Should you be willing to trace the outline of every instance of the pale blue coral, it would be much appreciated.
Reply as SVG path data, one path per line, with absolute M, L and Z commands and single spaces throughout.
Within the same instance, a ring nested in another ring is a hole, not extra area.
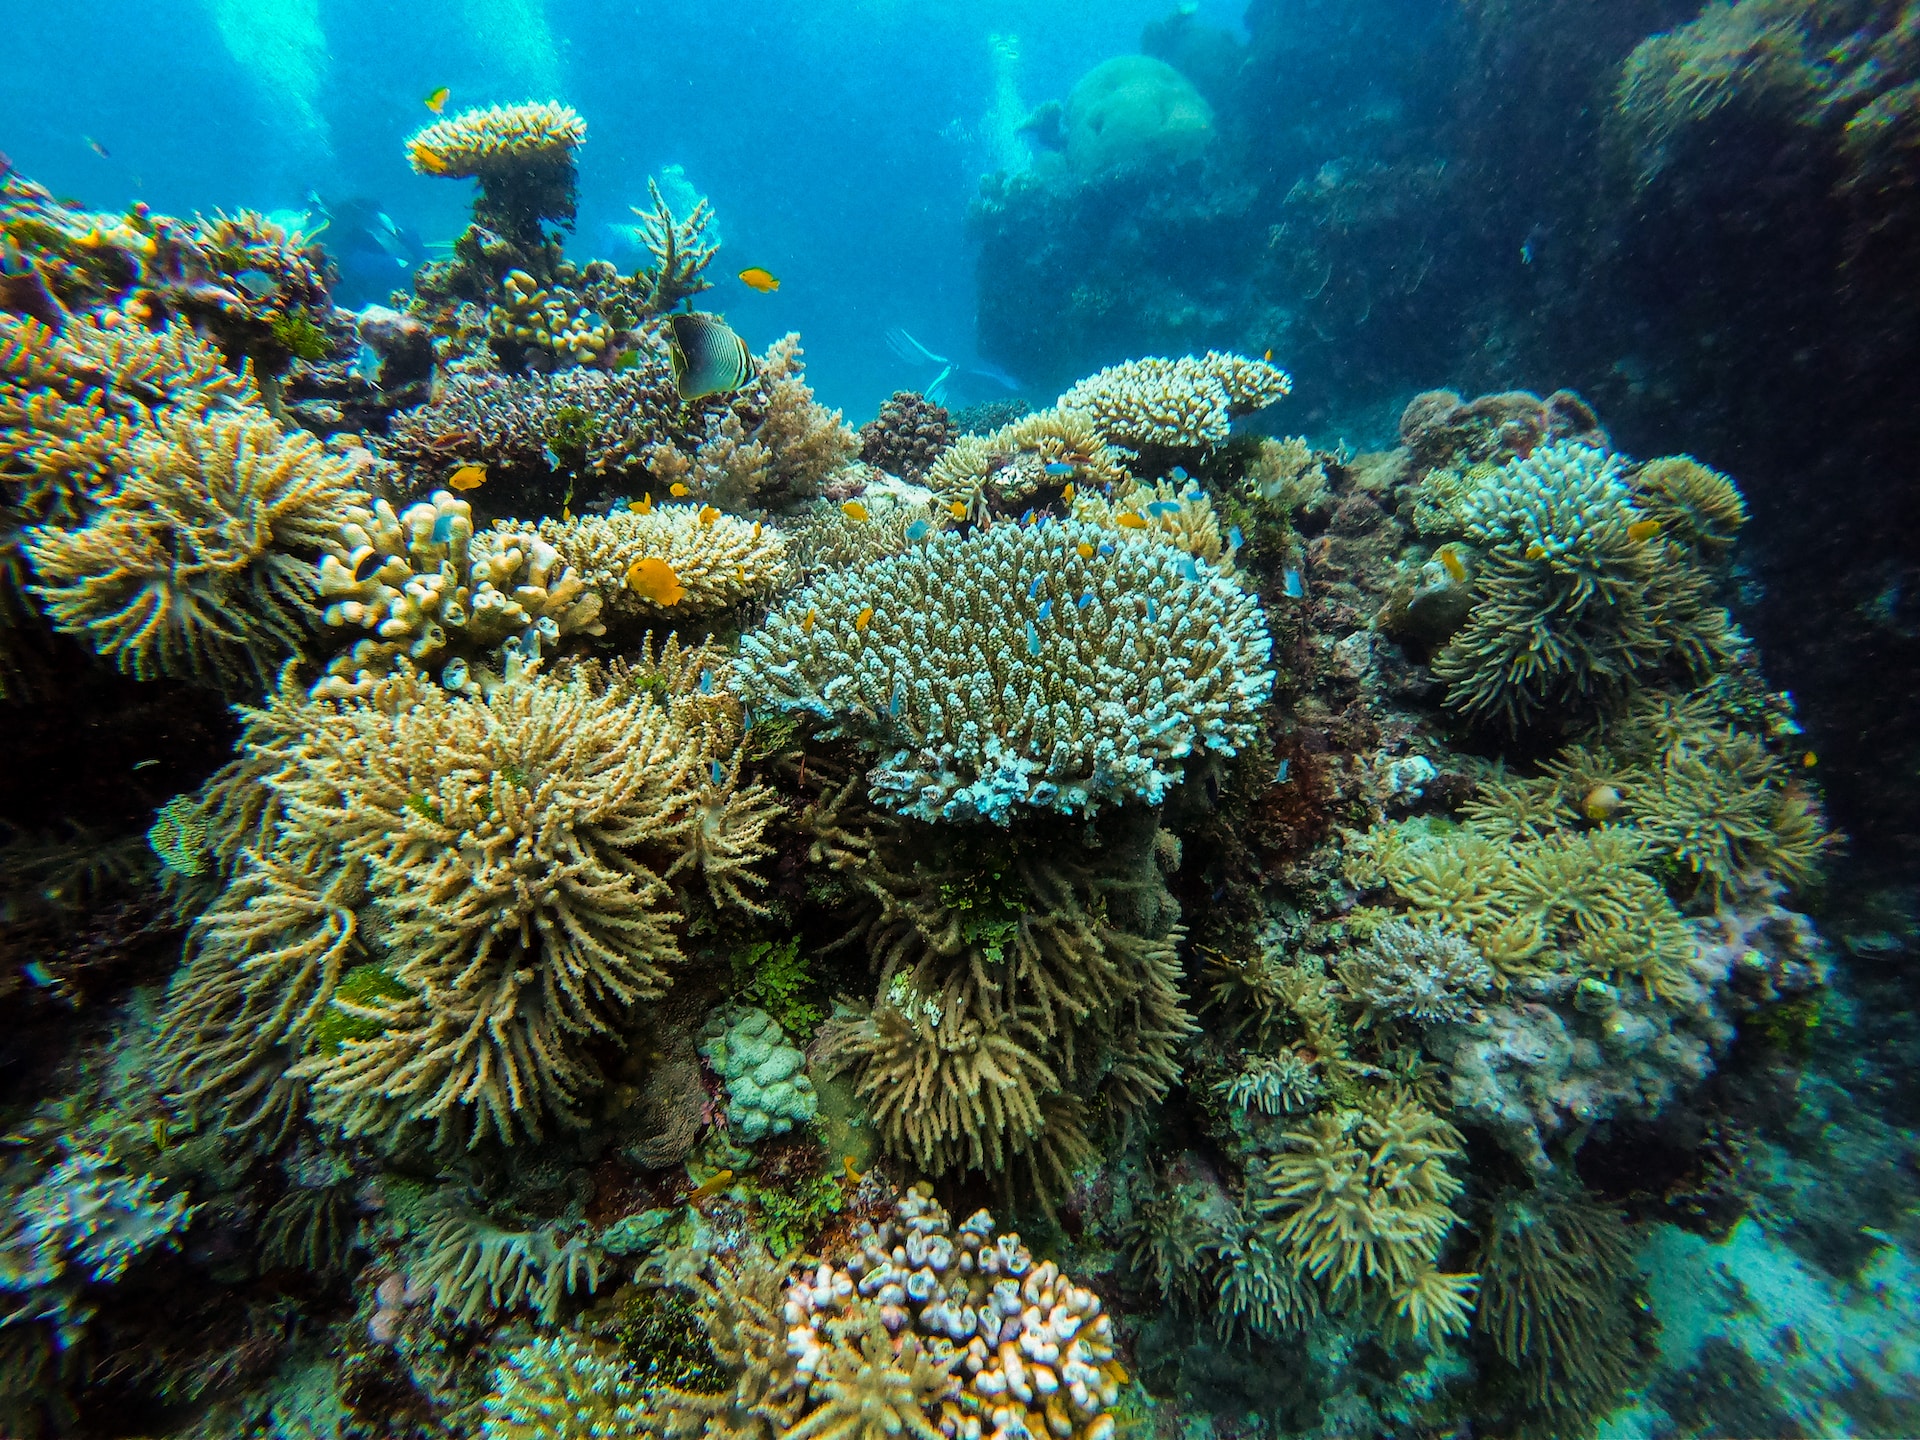
M 1010 821 L 1019 805 L 1084 815 L 1132 799 L 1158 804 L 1183 777 L 1184 762 L 1198 751 L 1232 755 L 1251 741 L 1272 686 L 1271 643 L 1259 604 L 1214 567 L 1164 547 L 1112 544 L 1111 533 L 1087 523 L 1050 521 L 937 537 L 911 551 L 823 578 L 788 601 L 744 641 L 744 680 L 753 703 L 783 711 L 808 711 L 830 721 L 829 734 L 852 736 L 882 753 L 869 779 L 877 802 L 921 819 Z

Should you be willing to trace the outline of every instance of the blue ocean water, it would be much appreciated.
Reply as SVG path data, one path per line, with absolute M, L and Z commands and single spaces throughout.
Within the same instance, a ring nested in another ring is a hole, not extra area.
M 732 7 L 574 0 L 182 0 L 55 7 L 0 0 L 0 720 L 0 1439 L 1238 1440 L 1920 1435 L 1920 560 L 1920 0 L 745 0 Z M 653 187 L 718 255 L 690 279 L 636 223 Z

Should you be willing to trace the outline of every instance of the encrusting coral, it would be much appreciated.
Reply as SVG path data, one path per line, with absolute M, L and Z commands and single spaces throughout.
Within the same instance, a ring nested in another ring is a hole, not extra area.
M 1059 410 L 1086 414 L 1104 442 L 1131 449 L 1209 450 L 1227 439 L 1233 417 L 1253 413 L 1285 397 L 1292 389 L 1291 377 L 1270 362 L 1212 351 L 1201 357 L 1152 358 L 1123 362 L 1075 384 L 1059 399 Z
M 1183 761 L 1200 751 L 1231 755 L 1248 744 L 1273 681 L 1266 628 L 1257 603 L 1208 565 L 1161 546 L 1113 546 L 1100 529 L 1074 522 L 1005 526 L 967 536 L 940 534 L 898 556 L 823 578 L 786 602 L 744 641 L 745 683 L 756 704 L 810 713 L 882 754 L 870 780 L 881 803 L 920 818 L 982 818 L 1006 825 L 1018 806 L 1085 814 L 1132 797 L 1156 804 L 1181 777 Z
M 82 638 L 124 670 L 142 679 L 171 674 L 233 689 L 264 682 L 314 625 L 318 590 L 312 556 L 324 549 L 356 500 L 357 470 L 304 431 L 285 432 L 262 411 L 216 412 L 201 418 L 177 411 L 160 414 L 149 437 L 136 438 L 129 448 L 131 472 L 77 529 L 46 525 L 30 528 L 23 544 L 36 576 L 33 588 L 55 628 Z
M 1496 720 L 1515 731 L 1559 711 L 1591 714 L 1624 698 L 1633 686 L 1671 670 L 1702 679 L 1729 661 L 1743 642 L 1724 610 L 1710 602 L 1705 578 L 1659 528 L 1635 509 L 1620 459 L 1584 445 L 1563 443 L 1538 449 L 1491 476 L 1468 500 L 1468 536 L 1478 551 L 1473 569 L 1473 606 L 1466 623 L 1433 659 L 1434 674 L 1448 685 L 1447 705 L 1472 719 Z
M 602 595 L 591 588 L 544 537 L 501 526 L 475 536 L 468 503 L 443 490 L 397 515 L 385 499 L 351 506 L 320 560 L 317 583 L 326 625 L 345 634 L 368 632 L 331 660 L 313 692 L 317 699 L 366 694 L 379 679 L 398 670 L 433 673 L 449 691 L 478 690 L 515 666 L 538 658 L 570 635 L 602 635 Z
M 168 1003 L 170 1088 L 189 1109 L 211 1102 L 232 1125 L 277 1131 L 305 1100 L 319 1118 L 383 1140 L 418 1122 L 444 1142 L 540 1135 L 548 1118 L 571 1122 L 602 1076 L 583 1039 L 616 1035 L 630 1005 L 660 996 L 679 957 L 675 876 L 697 874 L 717 901 L 746 903 L 770 810 L 766 791 L 739 785 L 741 716 L 720 657 L 670 644 L 654 664 L 605 672 L 584 666 L 561 682 L 534 675 L 471 698 L 398 675 L 353 701 L 286 701 L 277 712 L 251 712 L 249 740 L 272 794 L 273 848 L 247 854 L 202 922 Z

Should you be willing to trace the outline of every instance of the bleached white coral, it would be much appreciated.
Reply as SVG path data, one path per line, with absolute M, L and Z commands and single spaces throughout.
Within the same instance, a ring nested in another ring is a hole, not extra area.
M 1210 565 L 1161 546 L 1119 546 L 1090 524 L 1048 523 L 932 538 L 906 553 L 819 580 L 792 598 L 743 642 L 743 682 L 755 704 L 819 715 L 833 727 L 887 753 L 869 778 L 880 804 L 923 819 L 985 818 L 1005 825 L 1019 804 L 1081 814 L 1135 797 L 1156 804 L 1182 776 L 1181 762 L 1199 750 L 1232 755 L 1249 742 L 1273 682 L 1268 631 L 1258 604 Z

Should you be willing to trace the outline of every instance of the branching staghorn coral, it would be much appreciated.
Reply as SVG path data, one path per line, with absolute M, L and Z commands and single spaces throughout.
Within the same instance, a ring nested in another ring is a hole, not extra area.
M 591 588 L 542 535 L 509 529 L 504 522 L 475 537 L 468 503 L 443 490 L 397 515 L 385 499 L 351 506 L 320 560 L 317 583 L 327 625 L 344 634 L 366 633 L 331 661 L 312 691 L 317 699 L 366 694 L 381 677 L 400 670 L 433 673 L 449 691 L 479 690 L 513 667 L 536 659 L 571 635 L 602 635 L 603 594 Z M 482 669 L 491 660 L 499 670 Z
M 781 1440 L 806 1407 L 806 1380 L 798 1374 L 799 1356 L 789 1349 L 785 1305 L 786 1273 L 759 1244 L 752 1243 L 730 1259 L 715 1258 L 688 1282 L 696 1298 L 696 1316 L 728 1381 L 718 1389 L 689 1389 L 668 1383 L 654 1386 L 649 1396 L 663 1440 Z
M 1024 415 L 983 437 L 963 436 L 943 452 L 927 472 L 926 483 L 944 507 L 962 506 L 973 520 L 1020 514 L 1044 491 L 1059 490 L 1071 482 L 1079 492 L 1123 484 L 1130 480 L 1121 453 L 1104 443 L 1089 416 L 1059 408 Z M 1047 467 L 1071 467 L 1050 474 Z
M 1043 1181 L 1058 1182 L 1086 1157 L 1081 1100 L 1091 1085 L 1104 1103 L 1125 1109 L 1158 1100 L 1177 1073 L 1175 1046 L 1193 1029 L 1178 988 L 1177 931 L 1158 875 L 1138 853 L 1138 836 L 1118 838 L 1099 859 L 1015 842 L 1006 851 L 943 840 L 915 825 L 868 811 L 864 821 L 849 812 L 855 779 L 802 821 L 816 835 L 815 856 L 856 883 L 876 908 L 859 931 L 880 973 L 879 995 L 867 1015 L 838 1017 L 821 1030 L 822 1053 L 831 1064 L 848 1068 L 888 1148 L 932 1173 L 1029 1165 Z
M 787 570 L 785 537 L 774 527 L 690 505 L 619 509 L 604 516 L 578 516 L 566 521 L 542 520 L 538 531 L 568 565 L 577 569 L 594 592 L 606 598 L 608 617 L 685 618 L 715 614 L 778 588 Z M 669 567 L 681 597 L 670 603 L 628 579 L 637 562 L 656 559 Z
M 654 664 L 606 672 L 583 666 L 564 682 L 531 677 L 474 699 L 398 675 L 355 701 L 306 701 L 290 736 L 277 716 L 259 717 L 249 734 L 273 802 L 273 847 L 249 853 L 199 926 L 168 1002 L 169 1086 L 180 1103 L 274 1139 L 303 1107 L 350 1132 L 389 1139 L 417 1122 L 443 1142 L 540 1135 L 548 1118 L 570 1121 L 601 1075 L 582 1040 L 618 1034 L 629 1006 L 660 995 L 679 953 L 673 879 L 684 871 L 703 880 L 716 902 L 749 904 L 771 802 L 763 788 L 739 786 L 741 718 L 721 657 L 669 644 Z
M 1134 449 L 1149 447 L 1181 450 L 1210 449 L 1228 438 L 1232 418 L 1262 409 L 1291 393 L 1291 377 L 1270 363 L 1217 351 L 1199 357 L 1149 358 L 1116 364 L 1074 385 L 1058 402 L 1059 410 L 1084 412 L 1107 444 Z
M 1267 1219 L 1266 1243 L 1286 1253 L 1325 1289 L 1329 1302 L 1344 1303 L 1367 1291 L 1382 1296 L 1420 1333 L 1460 1328 L 1466 1276 L 1437 1276 L 1451 1285 L 1436 1285 L 1435 1260 L 1457 1218 L 1448 1203 L 1465 1188 L 1447 1166 L 1462 1157 L 1464 1141 L 1453 1127 L 1418 1105 L 1400 1101 L 1375 1114 L 1349 1109 L 1316 1115 L 1307 1126 L 1286 1132 L 1285 1150 L 1267 1166 L 1252 1206 Z
M 1474 605 L 1466 624 L 1433 659 L 1434 674 L 1448 685 L 1447 705 L 1474 720 L 1496 720 L 1517 732 L 1547 714 L 1569 710 L 1591 712 L 1621 700 L 1635 684 L 1668 668 L 1703 677 L 1728 662 L 1742 641 L 1725 611 L 1711 604 L 1704 579 L 1683 549 L 1659 536 L 1659 526 L 1634 510 L 1619 459 L 1582 445 L 1558 443 L 1511 463 L 1487 481 L 1469 502 L 1468 536 L 1479 550 L 1473 578 Z
M 1467 941 L 1437 925 L 1389 921 L 1376 929 L 1368 946 L 1349 952 L 1338 964 L 1337 973 L 1349 992 L 1366 1006 L 1362 1024 L 1379 1015 L 1426 1024 L 1471 1017 L 1477 999 L 1493 987 L 1493 971 Z
M 703 196 L 688 215 L 676 218 L 653 178 L 648 179 L 650 210 L 631 207 L 639 222 L 637 233 L 655 260 L 652 269 L 644 274 L 646 307 L 652 314 L 665 314 L 690 297 L 713 287 L 703 274 L 720 246 L 706 236 L 713 209 Z
M 464 1209 L 448 1209 L 435 1220 L 425 1237 L 425 1254 L 416 1274 L 417 1282 L 432 1289 L 434 1309 L 465 1325 L 475 1324 L 490 1310 L 528 1308 L 545 1324 L 557 1323 L 567 1296 L 596 1292 L 608 1259 L 586 1230 L 553 1225 L 524 1230 L 504 1228 Z
M 1199 750 L 1232 755 L 1252 740 L 1258 711 L 1271 691 L 1270 642 L 1258 604 L 1212 568 L 1160 546 L 1113 546 L 1090 525 L 1045 523 L 1027 527 L 1003 525 L 971 536 L 939 535 L 901 555 L 818 580 L 783 605 L 743 642 L 745 684 L 756 705 L 814 714 L 883 754 L 870 779 L 880 803 L 926 820 L 980 818 L 1007 825 L 1019 806 L 1086 814 L 1132 798 L 1156 804 L 1181 778 L 1181 762 Z
M 483 1440 L 624 1440 L 650 1433 L 645 1391 L 631 1368 L 616 1352 L 570 1333 L 543 1336 L 511 1352 L 494 1373 L 491 1391 L 484 1401 Z
M 1631 1306 L 1635 1247 L 1618 1211 L 1578 1195 L 1536 1191 L 1507 1193 L 1496 1206 L 1479 1261 L 1483 1282 L 1475 1326 L 1490 1337 L 1499 1356 L 1524 1375 L 1529 1403 L 1547 1410 L 1569 1428 L 1578 1428 L 1578 1417 L 1592 1417 L 1611 1409 L 1632 1382 L 1636 1363 Z
M 655 487 L 677 498 L 687 498 L 735 510 L 750 509 L 773 478 L 772 452 L 749 434 L 744 420 L 730 409 L 708 415 L 703 436 L 690 450 L 663 443 L 650 447 L 644 455 L 648 474 Z
M 298 650 L 315 617 L 316 580 L 312 562 L 357 500 L 356 470 L 303 431 L 285 432 L 262 411 L 212 413 L 201 419 L 176 410 L 157 417 L 153 435 L 132 445 L 132 472 L 78 529 L 41 525 L 28 531 L 24 546 L 37 578 L 32 588 L 55 628 L 84 639 L 121 669 L 144 680 L 165 674 L 235 689 L 267 681 L 284 657 Z

